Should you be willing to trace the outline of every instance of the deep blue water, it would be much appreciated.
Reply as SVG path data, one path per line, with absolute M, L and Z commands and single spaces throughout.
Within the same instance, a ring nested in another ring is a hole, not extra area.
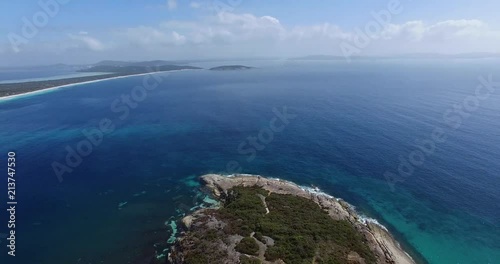
M 460 128 L 453 129 L 443 121 L 443 115 L 476 91 L 479 76 L 491 74 L 500 82 L 500 69 L 497 61 L 395 61 L 343 63 L 321 62 L 283 62 L 270 64 L 251 71 L 227 72 L 193 71 L 158 74 L 163 80 L 123 121 L 111 108 L 113 101 L 142 83 L 144 77 L 139 76 L 82 85 L 0 103 L 0 167 L 5 171 L 7 151 L 17 151 L 17 263 L 133 263 L 152 254 L 155 243 L 164 242 L 171 236 L 170 222 L 200 200 L 195 177 L 209 172 L 227 172 L 227 162 L 237 161 L 244 172 L 288 179 L 304 185 L 315 184 L 326 192 L 345 199 L 366 215 L 376 218 L 394 232 L 414 256 L 428 263 L 498 263 L 500 254 L 500 86 L 462 121 Z M 109 118 L 117 128 L 105 136 L 99 146 L 59 182 L 50 165 L 56 161 L 64 164 L 67 145 L 74 149 L 85 137 L 82 132 L 98 126 L 102 118 Z M 406 157 L 418 148 L 416 141 L 431 139 L 435 127 L 443 128 L 447 137 L 414 173 L 395 185 L 392 191 L 384 176 L 385 171 L 397 172 L 400 157 Z M 241 143 L 269 127 L 277 109 L 281 113 L 284 109 L 295 116 L 251 161 L 237 149 Z M 5 232 L 5 225 L 1 224 L 0 233 Z

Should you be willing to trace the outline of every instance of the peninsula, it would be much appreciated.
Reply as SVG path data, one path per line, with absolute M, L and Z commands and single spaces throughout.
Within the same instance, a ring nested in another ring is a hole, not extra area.
M 176 71 L 183 70 L 196 70 L 204 68 L 186 65 L 161 64 L 169 62 L 165 61 L 126 62 L 116 61 L 104 61 L 93 65 L 81 68 L 76 72 L 96 73 L 96 75 L 60 79 L 37 81 L 31 81 L 11 83 L 0 83 L 0 98 L 12 97 L 23 94 L 35 92 L 42 90 L 53 89 L 69 85 L 96 81 L 137 75 L 141 75 L 150 73 Z M 208 69 L 215 71 L 243 70 L 254 68 L 241 65 L 226 65 Z
M 90 76 L 51 80 L 22 82 L 18 83 L 10 83 L 0 84 L 0 98 L 3 97 L 12 96 L 22 94 L 68 85 L 115 78 L 152 73 L 191 69 L 202 69 L 202 68 L 190 66 L 166 65 L 153 67 L 145 66 L 124 66 L 122 67 L 118 66 L 99 65 L 78 71 L 81 72 L 110 73 Z
M 182 219 L 185 230 L 175 242 L 168 256 L 168 263 L 174 264 L 205 263 L 279 264 L 286 263 L 338 263 L 361 264 L 376 263 L 415 264 L 414 260 L 402 249 L 400 245 L 384 227 L 360 217 L 349 204 L 341 200 L 313 190 L 309 190 L 287 181 L 254 175 L 238 174 L 230 177 L 216 174 L 208 174 L 201 177 L 201 181 L 218 200 L 221 205 L 217 208 L 207 208 L 196 211 Z

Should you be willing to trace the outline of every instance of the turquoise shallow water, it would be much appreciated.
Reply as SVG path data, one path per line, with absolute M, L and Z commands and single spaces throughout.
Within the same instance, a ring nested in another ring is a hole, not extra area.
M 410 62 L 386 61 L 381 62 L 359 62 L 351 64 L 307 62 L 273 62 L 251 71 L 233 72 L 196 71 L 161 74 L 163 81 L 123 120 L 112 109 L 113 102 L 143 82 L 143 76 L 87 84 L 0 103 L 0 155 L 14 149 L 18 157 L 18 263 L 140 263 L 156 252 L 160 255 L 167 246 L 177 219 L 207 198 L 199 192 L 198 175 L 213 172 L 227 172 L 227 163 L 238 162 L 244 172 L 288 179 L 306 186 L 313 184 L 330 194 L 345 199 L 366 215 L 376 218 L 393 232 L 416 258 L 429 263 L 496 263 L 500 256 L 500 205 L 500 137 L 500 99 L 498 93 L 493 94 L 456 129 L 447 131 L 448 137 L 424 163 L 391 190 L 383 175 L 387 170 L 397 172 L 400 156 L 406 156 L 414 150 L 416 140 L 429 139 L 434 128 L 443 126 L 443 113 L 475 92 L 479 75 L 500 75 L 494 61 L 420 61 Z M 66 145 L 75 148 L 85 137 L 82 131 L 97 126 L 102 118 L 109 118 L 116 126 L 115 131 L 105 135 L 99 146 L 59 182 L 50 165 L 55 161 L 63 162 L 67 154 Z M 295 117 L 262 148 L 257 151 L 254 159 L 238 150 L 240 144 L 270 127 L 270 123 L 284 108 Z

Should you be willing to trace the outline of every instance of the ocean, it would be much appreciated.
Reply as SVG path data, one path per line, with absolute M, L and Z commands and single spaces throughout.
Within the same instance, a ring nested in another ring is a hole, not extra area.
M 2 263 L 142 263 L 153 254 L 161 255 L 175 236 L 176 220 L 208 199 L 199 189 L 198 176 L 208 173 L 249 173 L 290 180 L 305 186 L 317 186 L 324 192 L 348 201 L 360 212 L 386 226 L 412 255 L 422 263 L 499 263 L 500 249 L 500 86 L 483 86 L 490 79 L 500 83 L 500 68 L 497 60 L 395 60 L 336 62 L 282 60 L 244 63 L 258 68 L 252 70 L 218 72 L 199 70 L 155 74 L 151 77 L 137 76 L 85 84 L 0 102 L 0 171 L 4 171 L 3 181 L 2 209 L 7 201 L 7 152 L 16 152 L 16 257 L 8 257 L 5 238 L 0 244 Z M 3 208 L 1 217 L 0 234 L 7 233 L 8 213 Z M 66 158 L 79 152 L 80 158 Z M 99 127 L 107 128 L 106 132 L 98 132 Z M 146 83 L 149 89 L 140 89 Z

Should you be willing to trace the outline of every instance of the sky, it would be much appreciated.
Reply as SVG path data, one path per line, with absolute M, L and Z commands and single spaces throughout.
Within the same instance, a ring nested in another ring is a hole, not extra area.
M 18 0 L 0 2 L 0 66 L 38 65 L 59 63 L 76 64 L 88 64 L 103 60 L 156 60 L 249 58 L 254 57 L 292 57 L 323 54 L 348 57 L 381 55 L 386 56 L 414 53 L 440 53 L 447 54 L 487 52 L 500 54 L 500 1 L 496 0 L 369 0 L 200 0 Z

